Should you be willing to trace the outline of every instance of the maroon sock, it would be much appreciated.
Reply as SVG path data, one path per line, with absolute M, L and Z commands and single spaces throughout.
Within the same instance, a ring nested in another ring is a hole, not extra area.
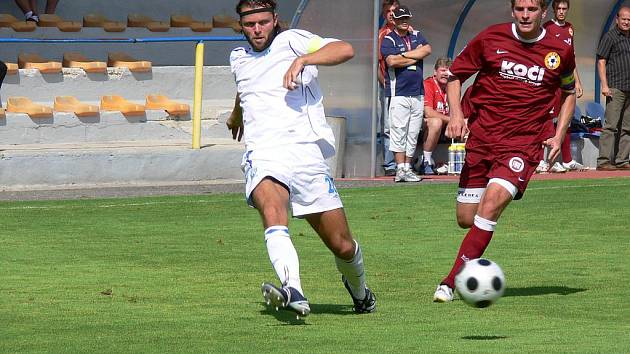
M 564 140 L 561 146 L 561 150 L 562 160 L 563 162 L 568 163 L 572 161 L 573 160 L 571 152 L 571 136 L 569 131 L 568 129 Z
M 464 238 L 461 245 L 456 259 L 454 265 L 449 274 L 441 283 L 448 286 L 452 289 L 454 289 L 454 279 L 459 270 L 466 260 L 478 258 L 482 256 L 492 237 L 494 231 L 486 231 L 481 229 L 475 225 L 473 225 Z

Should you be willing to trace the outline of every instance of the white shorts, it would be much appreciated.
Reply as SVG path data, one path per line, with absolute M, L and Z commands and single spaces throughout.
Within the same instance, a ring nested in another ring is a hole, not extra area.
M 424 95 L 418 96 L 394 96 L 390 98 L 389 108 L 390 128 L 390 143 L 389 147 L 392 152 L 404 152 L 407 157 L 413 157 L 418 140 L 419 133 L 422 127 L 424 108 Z
M 300 217 L 305 215 L 319 213 L 344 207 L 330 174 L 330 170 L 323 157 L 322 152 L 317 143 L 285 145 L 278 147 L 249 151 L 244 154 L 241 166 L 246 178 L 246 189 L 245 194 L 248 204 L 254 208 L 251 193 L 264 178 L 271 177 L 284 185 L 289 192 L 289 199 L 294 217 Z

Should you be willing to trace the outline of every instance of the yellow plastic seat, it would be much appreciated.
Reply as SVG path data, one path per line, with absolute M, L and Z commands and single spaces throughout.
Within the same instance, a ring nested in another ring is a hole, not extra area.
M 148 72 L 152 70 L 152 65 L 150 61 L 139 60 L 134 58 L 127 54 L 122 52 L 113 52 L 108 54 L 108 67 L 126 67 L 132 72 Z
M 22 69 L 38 69 L 42 73 L 48 74 L 57 73 L 61 73 L 62 67 L 62 63 L 60 62 L 49 60 L 43 58 L 39 55 L 34 53 L 20 53 L 18 56 L 18 67 Z
M 82 28 L 82 24 L 81 22 L 73 21 L 63 21 L 57 23 L 57 28 L 62 32 L 79 32 Z
M 19 22 L 14 22 L 10 24 L 10 27 L 16 32 L 31 32 L 35 31 L 36 27 L 37 27 L 35 22 L 31 21 L 17 21 Z
M 73 113 L 80 117 L 83 116 L 90 116 L 95 115 L 99 113 L 99 107 L 95 105 L 91 105 L 80 102 L 76 97 L 72 96 L 59 96 L 55 97 L 54 106 L 54 110 L 58 112 L 66 112 Z
M 14 63 L 5 63 L 5 64 L 7 67 L 7 75 L 14 75 L 18 73 L 19 71 L 19 69 L 18 64 Z
M 39 17 L 38 27 L 57 27 L 58 22 L 63 22 L 63 19 L 57 15 L 51 14 L 40 14 Z
M 146 109 L 159 110 L 163 110 L 167 111 L 171 115 L 186 115 L 190 113 L 190 109 L 189 105 L 170 100 L 167 96 L 155 94 L 153 95 L 148 95 L 146 98 Z
M 49 107 L 33 103 L 29 98 L 25 97 L 9 97 L 7 101 L 7 112 L 18 113 L 24 113 L 28 115 L 33 118 L 44 118 L 53 116 L 53 111 L 51 107 Z
M 125 115 L 141 115 L 145 114 L 145 106 L 138 104 L 133 103 L 125 99 L 121 96 L 115 95 L 111 95 L 109 96 L 102 96 L 100 104 L 101 110 L 106 111 L 119 111 Z
M 83 69 L 87 73 L 107 73 L 107 63 L 102 61 L 98 61 L 86 58 L 85 56 L 80 53 L 74 52 L 68 52 L 63 54 L 63 67 L 72 68 L 79 68 Z
M 241 32 L 242 29 L 240 24 L 238 20 L 228 15 L 215 15 L 212 19 L 213 24 L 214 28 L 230 28 L 234 30 L 236 32 Z
M 10 27 L 11 24 L 19 21 L 17 18 L 10 14 L 0 14 L 0 27 Z

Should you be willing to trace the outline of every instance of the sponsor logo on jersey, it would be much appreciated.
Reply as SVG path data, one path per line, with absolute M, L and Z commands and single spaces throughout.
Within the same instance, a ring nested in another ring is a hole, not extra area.
M 570 47 L 572 44 L 572 39 L 570 38 L 566 39 L 563 41 L 568 44 Z
M 557 69 L 560 65 L 561 60 L 560 59 L 560 55 L 556 52 L 551 52 L 546 55 L 545 60 L 545 65 L 548 69 L 553 70 Z
M 506 79 L 519 80 L 536 86 L 540 86 L 542 84 L 545 73 L 545 69 L 540 67 L 536 65 L 531 67 L 525 65 L 512 62 L 507 60 L 503 60 L 501 65 L 500 74 L 501 77 Z
M 518 173 L 523 171 L 525 166 L 524 161 L 519 157 L 514 157 L 512 158 L 511 158 L 508 165 L 511 170 Z

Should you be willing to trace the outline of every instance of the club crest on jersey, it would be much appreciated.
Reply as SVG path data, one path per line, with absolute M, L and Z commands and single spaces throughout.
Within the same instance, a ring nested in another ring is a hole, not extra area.
M 557 69 L 560 65 L 561 60 L 559 54 L 556 52 L 551 52 L 546 55 L 545 60 L 545 65 L 548 69 L 553 70 Z
M 519 80 L 536 86 L 540 86 L 542 84 L 545 72 L 545 69 L 537 65 L 530 67 L 522 64 L 518 64 L 507 60 L 503 60 L 501 66 L 500 72 L 500 76 L 506 79 Z
M 571 26 L 568 31 L 571 37 L 575 36 L 574 35 L 573 29 Z
M 514 157 L 510 159 L 509 164 L 509 168 L 513 171 L 518 173 L 523 171 L 525 166 L 524 161 L 519 157 Z

